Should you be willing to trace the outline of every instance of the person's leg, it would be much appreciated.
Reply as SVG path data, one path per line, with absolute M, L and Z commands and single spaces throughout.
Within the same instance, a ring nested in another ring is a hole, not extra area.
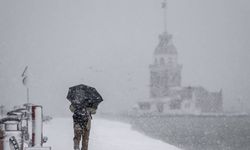
M 90 131 L 86 129 L 83 130 L 82 141 L 82 149 L 80 150 L 88 150 L 89 134 Z
M 75 124 L 74 127 L 74 139 L 73 137 L 74 145 L 74 150 L 79 150 L 80 149 L 79 146 L 82 134 L 83 130 L 81 128 L 78 124 Z
M 80 150 L 88 150 L 88 146 L 89 138 L 90 130 L 91 122 L 90 119 L 86 128 L 84 128 L 82 138 L 82 149 Z

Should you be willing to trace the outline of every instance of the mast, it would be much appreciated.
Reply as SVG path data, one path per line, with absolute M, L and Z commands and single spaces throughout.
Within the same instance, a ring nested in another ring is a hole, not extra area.
M 164 28 L 164 32 L 167 32 L 167 0 L 165 0 L 162 2 L 163 16 L 163 22 Z

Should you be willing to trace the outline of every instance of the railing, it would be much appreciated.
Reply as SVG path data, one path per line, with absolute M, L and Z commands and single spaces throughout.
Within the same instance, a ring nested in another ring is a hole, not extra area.
M 47 137 L 43 137 L 43 111 L 42 106 L 30 104 L 24 104 L 22 108 L 15 109 L 11 111 L 8 112 L 6 117 L 0 119 L 0 150 L 51 150 L 51 147 L 43 147 L 43 143 L 47 142 Z

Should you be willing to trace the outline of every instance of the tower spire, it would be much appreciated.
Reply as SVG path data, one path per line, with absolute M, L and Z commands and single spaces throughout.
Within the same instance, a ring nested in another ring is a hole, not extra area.
M 167 32 L 167 0 L 165 0 L 162 2 L 163 16 L 164 30 L 164 32 Z

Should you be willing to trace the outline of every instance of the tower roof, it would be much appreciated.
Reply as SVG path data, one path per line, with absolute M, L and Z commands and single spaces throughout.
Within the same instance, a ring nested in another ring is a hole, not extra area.
M 177 56 L 177 50 L 175 46 L 173 45 L 172 40 L 172 35 L 168 34 L 167 32 L 163 32 L 160 36 L 159 34 L 159 43 L 155 50 L 154 54 L 156 55 L 167 54 L 173 55 L 176 54 Z

